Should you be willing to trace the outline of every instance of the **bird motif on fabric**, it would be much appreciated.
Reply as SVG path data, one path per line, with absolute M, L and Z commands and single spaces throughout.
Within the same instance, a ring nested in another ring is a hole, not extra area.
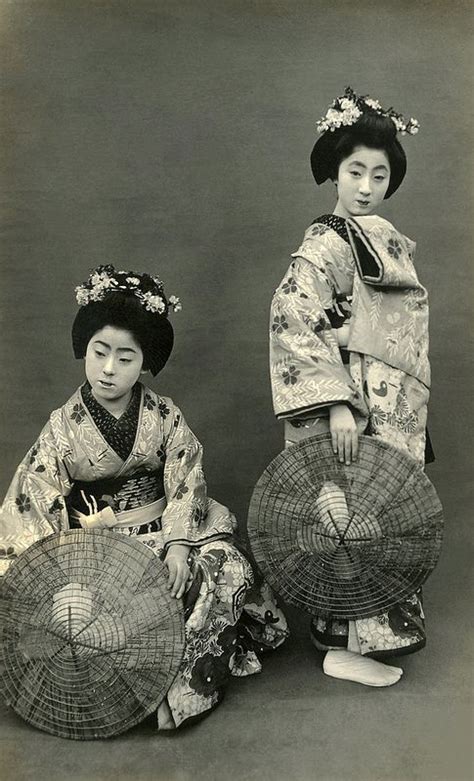
M 381 381 L 379 388 L 372 387 L 372 390 L 374 394 L 380 397 L 384 397 L 387 396 L 388 390 L 388 386 L 386 382 L 385 381 Z

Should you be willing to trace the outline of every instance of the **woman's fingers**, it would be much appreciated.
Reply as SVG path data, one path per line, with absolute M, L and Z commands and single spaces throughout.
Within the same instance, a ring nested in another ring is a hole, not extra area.
M 352 460 L 354 461 L 357 459 L 358 453 L 359 438 L 358 437 L 358 432 L 356 429 L 356 431 L 352 433 Z
M 344 458 L 345 446 L 345 435 L 343 431 L 339 431 L 338 434 L 338 444 L 337 448 L 339 461 L 343 462 Z
M 183 596 L 188 578 L 189 578 L 190 572 L 188 565 L 183 562 L 178 562 L 172 557 L 166 561 L 169 570 L 168 585 L 171 592 L 171 596 L 178 598 Z
M 340 462 L 348 465 L 352 462 L 356 460 L 358 452 L 358 435 L 357 431 L 340 431 L 332 434 L 333 449 Z
M 171 559 L 167 560 L 168 572 L 169 573 L 168 578 L 168 589 L 172 589 L 173 585 L 174 585 L 177 574 L 177 568 L 175 560 L 171 558 Z
M 351 436 L 349 432 L 345 432 L 344 437 L 344 444 L 343 457 L 339 459 L 347 464 L 345 465 L 350 464 L 351 452 Z
M 182 597 L 184 593 L 187 580 L 187 576 L 185 574 L 182 580 L 180 587 L 178 591 L 177 592 L 176 596 L 178 599 Z
M 338 453 L 338 435 L 336 431 L 331 431 L 331 435 L 333 451 L 336 456 Z
M 177 576 L 170 594 L 174 597 L 179 598 L 183 595 L 185 587 L 187 580 L 188 574 L 185 568 L 178 567 Z

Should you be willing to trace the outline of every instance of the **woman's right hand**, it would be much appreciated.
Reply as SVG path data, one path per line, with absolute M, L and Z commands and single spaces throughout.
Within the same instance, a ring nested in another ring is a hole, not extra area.
M 187 545 L 175 544 L 170 546 L 166 554 L 164 561 L 168 569 L 168 588 L 171 592 L 171 596 L 179 599 L 184 595 L 188 582 L 191 578 L 191 572 L 188 561 L 190 549 Z
M 354 416 L 349 407 L 345 404 L 336 404 L 329 407 L 329 426 L 331 435 L 334 454 L 338 456 L 340 462 L 348 465 L 357 458 L 358 448 L 358 434 L 357 425 Z

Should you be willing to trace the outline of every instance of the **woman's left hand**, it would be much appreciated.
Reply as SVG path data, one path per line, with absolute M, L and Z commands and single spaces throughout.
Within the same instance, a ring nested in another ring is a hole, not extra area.
M 349 340 L 349 323 L 344 323 L 343 325 L 335 330 L 336 336 L 338 342 L 338 346 L 343 348 L 347 347 Z
M 191 572 L 188 563 L 188 558 L 190 550 L 188 546 L 176 544 L 169 548 L 164 560 L 169 572 L 168 587 L 171 591 L 171 596 L 180 599 L 184 594 L 186 589 L 186 585 L 191 576 Z

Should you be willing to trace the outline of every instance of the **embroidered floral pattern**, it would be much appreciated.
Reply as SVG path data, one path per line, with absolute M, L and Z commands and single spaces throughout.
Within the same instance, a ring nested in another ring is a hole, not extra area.
M 272 331 L 278 334 L 282 334 L 286 330 L 288 329 L 288 324 L 284 315 L 278 315 L 274 317 L 272 327 Z
M 36 446 L 32 448 L 30 452 L 30 456 L 29 463 L 32 464 L 33 464 L 39 451 L 39 447 Z
M 73 411 L 70 417 L 73 420 L 79 425 L 83 421 L 86 416 L 85 408 L 81 404 L 74 404 Z
M 164 401 L 160 401 L 158 405 L 158 409 L 161 416 L 164 420 L 170 413 L 170 409 L 169 408 Z
M 395 239 L 389 239 L 387 249 L 389 254 L 397 260 L 400 256 L 402 252 L 402 248 L 399 242 Z
M 10 559 L 17 558 L 17 555 L 13 546 L 9 546 L 6 548 L 2 546 L 0 548 L 0 558 L 6 558 Z
M 178 500 L 182 499 L 185 494 L 188 493 L 189 489 L 184 482 L 178 488 L 176 492 L 176 497 Z
M 147 393 L 146 392 L 144 399 L 144 405 L 146 409 L 151 411 L 152 410 L 157 406 L 156 401 Z
M 63 510 L 64 506 L 62 502 L 57 498 L 56 497 L 48 510 L 48 514 L 55 515 L 59 513 Z
M 289 366 L 287 371 L 283 372 L 282 375 L 285 385 L 293 385 L 297 383 L 300 372 L 295 366 Z
M 289 277 L 287 281 L 282 284 L 282 291 L 286 294 L 294 293 L 297 291 L 297 287 L 295 279 L 293 277 Z
M 320 236 L 327 232 L 329 230 L 328 226 L 320 224 L 315 224 L 310 228 L 312 236 Z
M 14 500 L 17 506 L 20 513 L 22 513 L 30 511 L 31 507 L 30 499 L 27 495 L 22 493 Z
M 372 407 L 371 412 L 372 419 L 375 424 L 379 425 L 383 423 L 387 420 L 387 413 L 377 404 Z

